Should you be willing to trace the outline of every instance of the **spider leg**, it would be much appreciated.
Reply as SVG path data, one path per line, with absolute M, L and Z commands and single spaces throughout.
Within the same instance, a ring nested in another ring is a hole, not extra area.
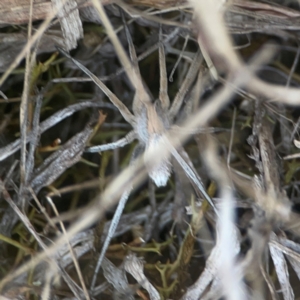
M 173 125 L 172 130 L 176 135 L 176 131 L 182 133 L 191 135 L 202 134 L 214 133 L 221 132 L 230 132 L 230 129 L 223 128 L 217 127 L 195 127 L 188 130 L 182 127 L 175 125 Z
M 171 153 L 180 165 L 184 171 L 186 175 L 191 181 L 192 183 L 196 185 L 202 195 L 210 204 L 214 209 L 217 215 L 218 212 L 212 200 L 208 194 L 207 193 L 204 187 L 201 179 L 194 167 L 188 155 L 184 149 L 182 147 L 178 152 L 169 142 L 169 148 L 170 146 Z
M 140 72 L 139 66 L 138 65 L 138 61 L 134 45 L 126 22 L 125 19 L 123 12 L 121 12 L 125 30 L 125 32 L 128 43 L 130 57 L 132 62 L 133 72 L 135 74 L 136 80 L 135 89 L 136 87 L 136 92 L 133 103 L 133 110 L 136 116 L 137 115 L 139 114 L 141 110 L 142 104 L 146 104 L 146 105 L 151 103 L 151 99 L 143 84 L 142 78 Z
M 170 102 L 168 94 L 168 85 L 166 68 L 166 64 L 164 47 L 162 41 L 162 30 L 160 26 L 159 41 L 159 59 L 160 79 L 160 83 L 159 100 L 161 101 L 161 105 L 164 111 L 167 111 L 170 105 Z
M 123 138 L 118 140 L 115 142 L 102 145 L 94 146 L 90 147 L 85 150 L 85 152 L 93 153 L 97 152 L 101 152 L 109 150 L 111 150 L 123 147 L 132 142 L 137 136 L 135 131 L 133 130 L 132 130 Z
M 78 66 L 85 74 L 89 76 L 92 80 L 105 94 L 110 100 L 118 109 L 125 120 L 133 126 L 135 125 L 135 118 L 131 112 L 129 110 L 118 98 L 99 78 L 92 73 L 84 66 L 76 60 L 73 58 L 66 52 L 63 49 L 59 48 L 58 49 L 63 55 L 72 60 L 74 64 Z
M 201 55 L 200 51 L 198 51 L 195 56 L 192 62 L 188 72 L 173 102 L 169 111 L 169 117 L 171 121 L 175 118 L 179 111 L 185 96 L 190 87 L 198 73 L 202 62 Z
M 107 250 L 115 232 L 120 220 L 123 211 L 130 194 L 131 190 L 131 188 L 125 191 L 122 195 L 118 204 L 117 208 L 111 221 L 111 223 L 100 254 L 97 263 L 92 280 L 90 289 L 93 291 L 96 281 L 99 270 L 105 256 Z
M 169 81 L 172 82 L 173 82 L 173 76 L 183 56 L 183 54 L 185 50 L 189 39 L 189 35 L 187 34 L 185 38 L 185 40 L 182 48 L 172 70 L 169 77 Z
M 91 285 L 90 290 L 93 291 L 96 281 L 99 270 L 105 256 L 107 250 L 119 223 L 121 216 L 133 186 L 129 186 L 123 193 L 121 197 L 116 210 L 112 219 L 106 236 L 101 250 L 93 276 Z M 134 163 L 135 159 L 139 156 L 144 149 L 144 147 L 140 144 L 138 144 L 135 148 L 132 154 L 131 159 L 130 166 L 128 167 L 134 167 Z

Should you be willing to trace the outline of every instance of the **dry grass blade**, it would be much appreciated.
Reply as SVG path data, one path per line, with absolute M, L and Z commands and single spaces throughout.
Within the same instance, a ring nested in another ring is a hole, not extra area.
M 64 109 L 60 110 L 44 121 L 40 123 L 39 128 L 38 135 L 40 135 L 47 130 L 63 120 L 68 117 L 72 115 L 76 112 L 86 108 L 92 107 L 96 107 L 111 108 L 111 105 L 105 103 L 101 103 L 93 101 L 84 101 L 84 102 L 76 104 L 71 105 Z M 16 139 L 15 141 L 0 149 L 0 161 L 2 161 L 20 149 L 21 143 L 21 139 Z M 26 143 L 30 143 L 34 141 L 35 136 L 34 132 L 28 133 Z
M 84 150 L 93 132 L 93 128 L 91 123 L 89 123 L 84 130 L 77 134 L 66 143 L 57 151 L 49 156 L 33 173 L 30 181 L 30 185 L 36 193 L 43 187 L 49 185 L 61 175 L 65 170 L 73 165 L 79 161 Z
M 39 120 L 42 104 L 42 93 L 40 93 L 36 98 L 35 105 L 35 109 L 33 118 L 32 123 L 32 129 L 31 133 L 33 137 L 29 145 L 29 149 L 27 157 L 27 163 L 25 175 L 25 184 L 27 185 L 29 179 L 34 167 L 34 156 L 36 148 L 39 142 L 40 135 L 39 134 Z M 25 150 L 26 148 L 26 142 L 25 140 Z
M 59 48 L 59 51 L 64 55 L 70 59 L 85 73 L 90 77 L 93 81 L 106 95 L 110 100 L 119 110 L 126 121 L 132 125 L 136 124 L 135 123 L 135 119 L 134 117 L 125 105 L 112 93 L 102 81 L 93 74 L 86 68 L 76 60 L 72 58 L 69 54 L 64 51 L 63 49 Z
M 205 268 L 199 277 L 193 285 L 189 287 L 184 295 L 181 299 L 182 300 L 189 300 L 198 299 L 203 296 L 203 294 L 212 283 L 212 286 L 214 281 L 218 281 L 217 273 L 218 269 L 218 264 L 222 263 L 219 258 L 221 249 L 216 245 L 207 259 L 206 262 Z
M 264 278 L 264 279 L 266 282 L 272 298 L 272 300 L 277 300 L 280 298 L 277 295 L 275 287 L 270 277 L 265 270 L 261 264 L 260 269 L 262 274 Z
M 141 260 L 134 255 L 132 254 L 127 256 L 124 267 L 126 271 L 134 277 L 139 284 L 140 285 L 147 291 L 151 300 L 160 300 L 161 298 L 158 292 L 150 282 L 144 274 L 143 269 L 143 264 Z
M 48 254 L 48 248 L 37 233 L 27 217 L 20 210 L 16 205 L 11 198 L 4 185 L 2 181 L 0 182 L 1 186 L 1 191 L 3 195 L 4 198 L 12 208 L 32 235 L 34 236 L 37 241 L 39 245 L 44 251 L 45 257 L 49 258 L 54 264 L 61 272 L 61 275 L 75 295 L 80 295 L 81 293 L 77 286 L 76 285 L 73 281 L 63 270 L 60 266 L 59 263 Z M 1 283 L 5 283 L 5 281 Z
M 111 262 L 108 259 L 104 258 L 102 265 L 103 270 L 103 274 L 107 280 L 108 282 L 112 284 L 115 290 L 114 295 L 114 297 L 126 297 L 126 299 L 133 300 L 134 298 L 126 276 L 124 270 L 118 268 Z
M 20 169 L 21 182 L 20 193 L 23 194 L 23 188 L 27 179 L 25 168 L 26 166 L 26 149 L 27 129 L 28 131 L 27 124 L 29 123 L 28 116 L 28 102 L 29 88 L 30 90 L 29 84 L 31 72 L 31 58 L 30 51 L 28 51 L 26 55 L 26 67 L 24 79 L 24 84 L 21 104 L 20 107 L 20 121 L 21 139 L 22 143 L 21 146 Z M 32 12 L 33 0 L 30 0 L 30 8 L 28 30 L 28 40 L 32 39 L 31 38 L 32 30 Z M 25 206 L 25 203 L 22 205 Z
M 74 49 L 77 45 L 77 40 L 83 37 L 83 31 L 81 19 L 80 19 L 76 1 L 74 0 L 70 0 L 63 4 L 62 5 L 62 0 L 52 0 L 52 5 L 59 10 L 57 15 L 60 21 L 61 27 L 63 33 L 66 49 L 69 50 Z
M 284 238 L 279 238 L 274 235 L 272 235 L 273 241 L 278 241 L 283 245 L 289 249 L 290 249 L 290 251 L 284 251 L 280 250 L 284 253 L 287 254 L 286 257 L 290 263 L 294 270 L 297 275 L 297 276 L 300 281 L 300 262 L 299 264 L 300 258 L 299 254 L 300 250 L 300 245 L 290 240 L 288 240 Z M 297 253 L 299 255 L 292 255 L 290 254 L 291 252 L 292 251 L 293 254 L 296 254 Z
M 278 279 L 281 286 L 283 296 L 285 300 L 288 300 L 295 299 L 294 293 L 289 280 L 289 273 L 286 261 L 284 256 L 282 252 L 274 247 L 270 245 L 270 251 L 271 255 L 275 268 L 277 276 Z

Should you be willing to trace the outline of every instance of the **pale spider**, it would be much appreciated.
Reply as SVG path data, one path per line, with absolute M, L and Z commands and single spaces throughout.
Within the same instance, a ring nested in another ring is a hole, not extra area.
M 201 56 L 199 50 L 195 55 L 188 72 L 178 92 L 171 105 L 167 90 L 167 77 L 164 46 L 161 40 L 161 31 L 160 29 L 159 54 L 160 84 L 159 99 L 153 102 L 143 85 L 141 77 L 135 50 L 129 31 L 125 23 L 125 30 L 129 46 L 129 51 L 136 82 L 135 86 L 136 90 L 132 108 L 134 116 L 129 110 L 108 88 L 103 82 L 80 63 L 62 50 L 60 50 L 64 55 L 72 60 L 81 70 L 89 76 L 92 80 L 106 95 L 110 100 L 118 109 L 124 118 L 133 128 L 124 138 L 112 143 L 87 148 L 86 152 L 100 152 L 126 146 L 134 140 L 138 138 L 139 143 L 135 148 L 144 150 L 144 156 L 146 156 L 169 128 L 177 115 L 182 104 L 185 96 L 195 79 L 199 71 L 201 63 Z M 171 151 L 172 155 L 183 169 L 185 173 L 192 183 L 197 187 L 204 198 L 215 208 L 213 203 L 203 187 L 201 180 L 187 154 L 182 147 Z M 91 290 L 93 290 L 96 280 L 98 271 L 103 260 L 107 249 L 116 229 L 132 187 L 129 187 L 122 195 L 114 215 L 100 254 L 91 285 Z M 159 165 L 146 166 L 149 176 L 158 187 L 166 185 L 171 173 L 171 163 L 170 158 L 164 158 Z

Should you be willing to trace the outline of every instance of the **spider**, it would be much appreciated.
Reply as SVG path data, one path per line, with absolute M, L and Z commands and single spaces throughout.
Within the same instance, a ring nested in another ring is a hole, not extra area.
M 143 152 L 144 158 L 148 155 L 162 137 L 170 128 L 181 107 L 185 96 L 198 74 L 201 63 L 201 55 L 199 50 L 195 55 L 188 72 L 177 94 L 171 104 L 168 94 L 167 85 L 167 77 L 164 46 L 161 39 L 162 34 L 160 28 L 159 39 L 159 57 L 160 85 L 159 96 L 156 101 L 152 101 L 146 89 L 143 84 L 138 64 L 135 50 L 126 22 L 123 22 L 128 43 L 134 78 L 136 83 L 135 86 L 136 91 L 133 102 L 133 115 L 129 110 L 109 89 L 103 82 L 80 63 L 63 50 L 58 49 L 92 79 L 92 80 L 106 95 L 117 108 L 123 117 L 133 128 L 125 137 L 115 142 L 87 148 L 86 152 L 94 153 L 123 147 L 138 138 L 138 143 L 131 159 L 132 164 L 138 153 Z M 182 168 L 193 185 L 196 186 L 204 198 L 215 208 L 213 203 L 203 186 L 202 182 L 186 152 L 181 146 L 178 150 L 174 148 L 170 151 L 172 155 Z M 123 192 L 113 218 L 99 257 L 92 281 L 91 286 L 92 291 L 96 281 L 98 271 L 104 258 L 107 249 L 113 236 L 132 188 L 132 186 Z M 172 166 L 170 157 L 164 157 L 159 164 L 146 165 L 149 176 L 158 187 L 165 186 L 171 174 Z

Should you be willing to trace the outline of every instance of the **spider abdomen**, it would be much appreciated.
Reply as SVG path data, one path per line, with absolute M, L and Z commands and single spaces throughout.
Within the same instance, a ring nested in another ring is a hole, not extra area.
M 169 155 L 166 151 L 161 151 L 157 154 L 157 144 L 161 141 L 163 137 L 158 134 L 154 134 L 149 137 L 148 144 L 145 151 L 144 156 L 145 163 L 150 177 L 158 187 L 165 186 L 170 176 L 172 171 L 171 166 Z

